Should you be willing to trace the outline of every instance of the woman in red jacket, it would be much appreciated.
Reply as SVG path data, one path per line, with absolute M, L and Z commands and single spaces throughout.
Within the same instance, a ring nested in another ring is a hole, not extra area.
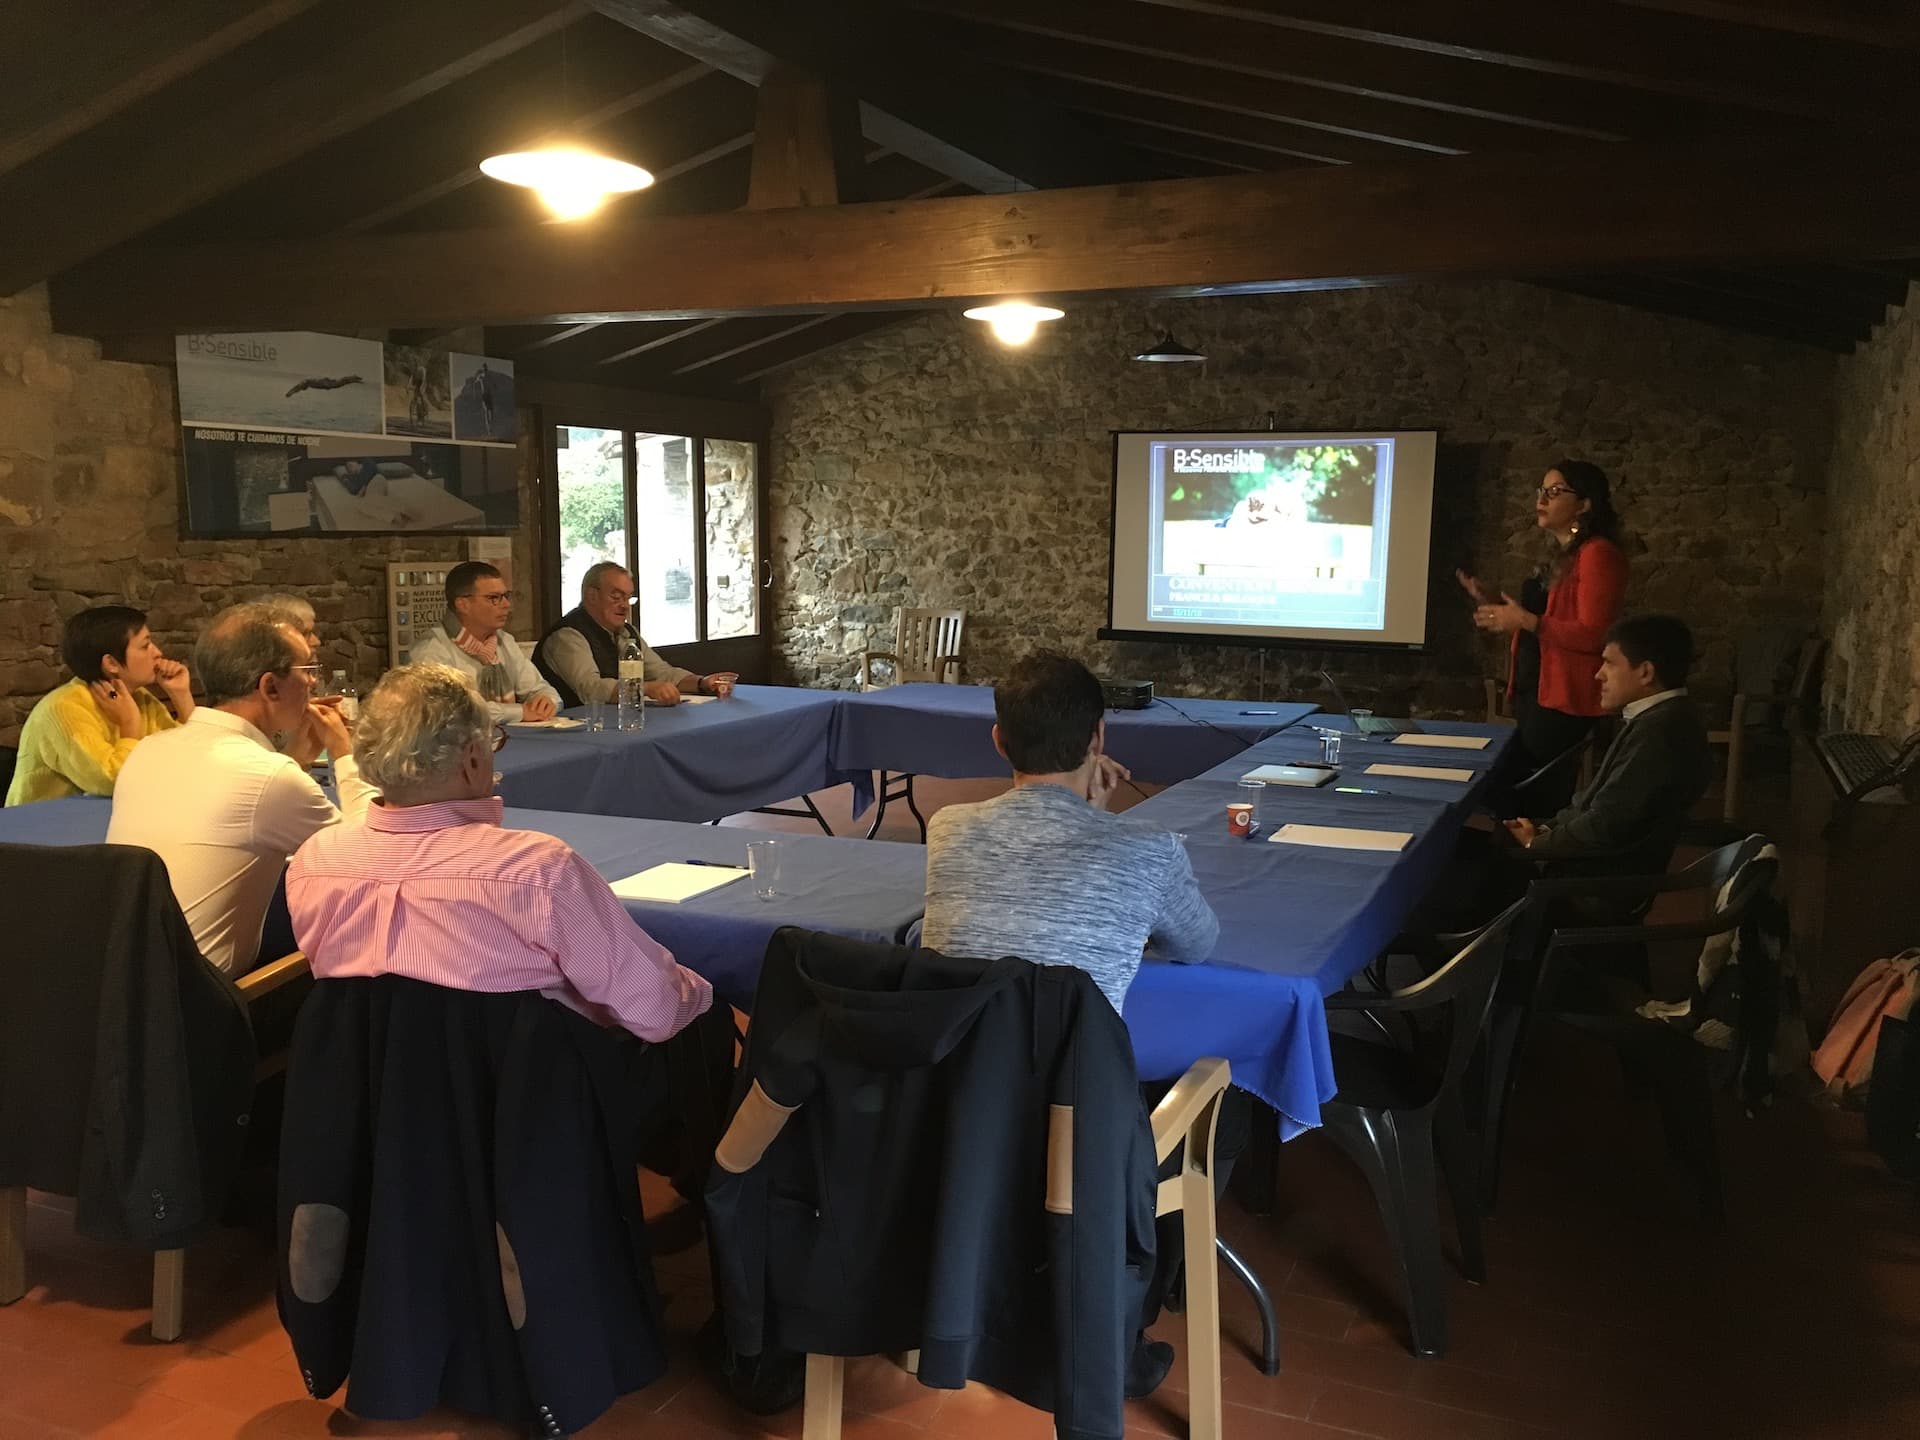
M 1583 740 L 1603 713 L 1596 674 L 1606 633 L 1621 614 L 1628 566 L 1618 542 L 1619 518 L 1612 505 L 1607 477 L 1599 467 L 1587 461 L 1562 460 L 1546 472 L 1536 496 L 1536 524 L 1554 540 L 1549 560 L 1523 586 L 1518 600 L 1461 571 L 1458 578 L 1476 602 L 1475 623 L 1482 630 L 1511 634 L 1509 696 L 1518 727 L 1520 776 L 1529 774 Z M 1524 806 L 1530 815 L 1553 815 L 1572 798 L 1576 767 L 1569 765 L 1529 789 Z

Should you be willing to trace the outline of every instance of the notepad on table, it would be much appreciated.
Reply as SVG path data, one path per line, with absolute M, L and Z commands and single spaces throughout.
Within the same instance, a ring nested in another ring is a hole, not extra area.
M 1472 750 L 1484 750 L 1490 743 L 1489 737 L 1419 733 L 1415 734 L 1401 734 L 1388 743 L 1398 745 L 1407 745 Z
M 659 706 L 665 703 L 670 709 L 673 704 L 681 704 L 690 705 L 708 703 L 719 697 L 704 694 L 690 695 L 683 694 L 678 702 L 663 702 L 647 697 L 644 702 L 648 707 Z
M 731 883 L 750 874 L 746 868 L 738 867 L 666 862 L 612 882 L 611 887 L 615 895 L 622 900 L 638 900 L 675 903 Z
M 1268 837 L 1271 843 L 1297 844 L 1325 848 L 1393 852 L 1401 851 L 1413 838 L 1411 833 L 1301 824 L 1285 824 Z
M 1392 776 L 1416 779 L 1436 780 L 1466 783 L 1476 778 L 1474 770 L 1462 768 L 1375 763 L 1368 766 L 1364 773 L 1371 775 Z
M 560 716 L 556 716 L 543 720 L 533 721 L 523 720 L 503 722 L 511 728 L 559 730 L 563 731 L 581 728 L 585 722 L 579 718 Z

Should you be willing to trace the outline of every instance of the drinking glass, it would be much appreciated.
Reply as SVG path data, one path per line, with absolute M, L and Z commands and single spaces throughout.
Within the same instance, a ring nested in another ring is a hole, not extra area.
M 755 894 L 760 900 L 771 900 L 777 897 L 783 849 L 776 840 L 750 842 L 747 848 L 748 863 Z
M 1236 785 L 1235 802 L 1252 806 L 1253 833 L 1261 829 L 1264 823 L 1263 810 L 1267 803 L 1266 796 L 1269 787 L 1259 781 L 1243 780 Z
M 1340 732 L 1331 730 L 1321 730 L 1319 734 L 1321 749 L 1321 758 L 1324 763 L 1337 766 L 1340 762 L 1342 738 Z
M 595 698 L 589 698 L 584 701 L 586 729 L 591 733 L 603 732 L 605 726 L 606 701 Z

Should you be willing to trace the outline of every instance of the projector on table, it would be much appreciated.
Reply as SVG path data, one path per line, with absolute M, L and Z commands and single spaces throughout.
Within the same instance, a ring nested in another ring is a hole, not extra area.
M 1106 678 L 1100 680 L 1106 707 L 1110 709 L 1144 709 L 1150 707 L 1154 700 L 1154 689 L 1152 681 Z

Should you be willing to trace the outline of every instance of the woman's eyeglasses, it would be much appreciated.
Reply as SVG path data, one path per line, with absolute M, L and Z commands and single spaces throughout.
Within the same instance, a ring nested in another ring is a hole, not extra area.
M 1542 485 L 1537 492 L 1538 498 L 1544 501 L 1549 501 L 1561 495 L 1572 495 L 1576 493 L 1570 486 L 1557 485 Z
M 508 743 L 509 733 L 503 723 L 496 723 L 493 728 L 491 744 L 491 750 L 497 753 Z

